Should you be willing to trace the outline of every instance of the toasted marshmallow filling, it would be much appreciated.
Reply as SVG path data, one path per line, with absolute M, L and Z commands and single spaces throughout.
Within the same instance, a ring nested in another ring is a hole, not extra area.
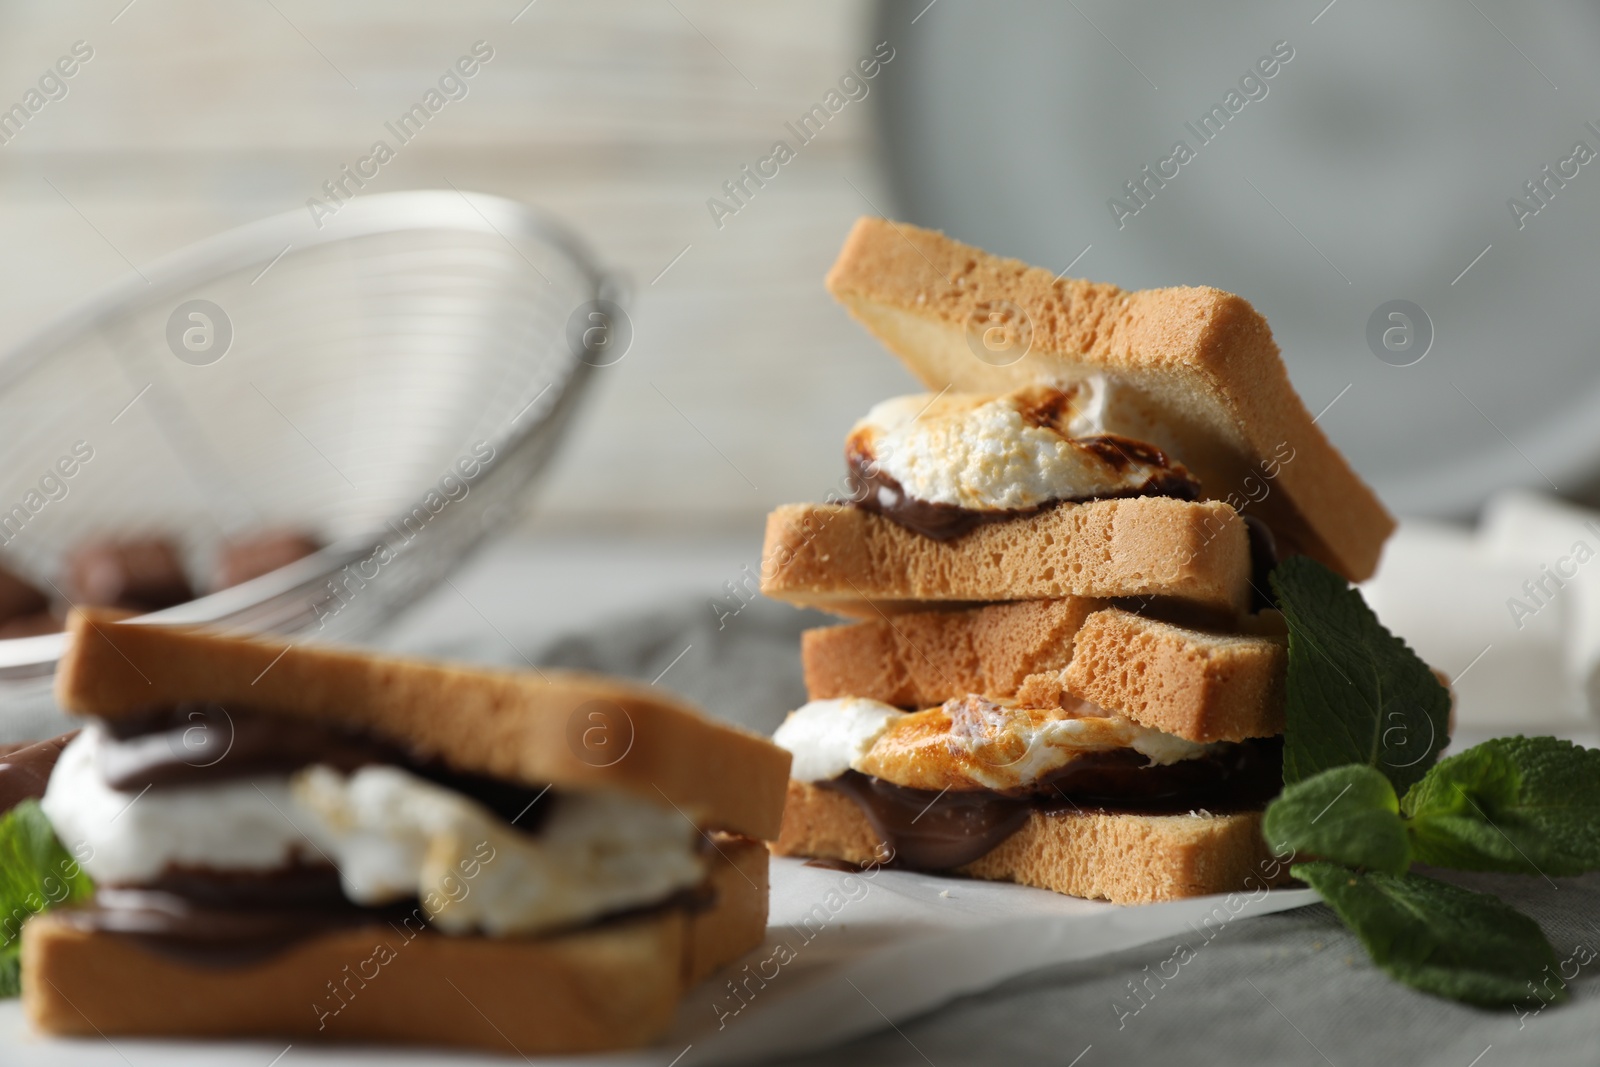
M 949 393 L 902 396 L 877 404 L 852 430 L 847 448 L 854 456 L 867 457 L 911 499 L 979 511 L 1025 510 L 1057 501 L 1136 494 L 1156 485 L 1190 481 L 1184 468 L 1138 438 L 1150 425 L 1133 411 L 1131 399 L 1122 399 L 1102 375 L 1063 386 L 1031 386 L 1003 395 Z M 893 508 L 899 500 L 882 500 L 880 505 Z
M 89 725 L 63 750 L 40 803 L 56 834 L 98 884 L 136 885 L 152 881 L 170 866 L 235 871 L 266 872 L 296 863 L 325 862 L 294 820 L 297 815 L 285 777 L 232 780 L 205 787 L 125 793 L 106 785 L 98 764 L 98 751 L 107 737 L 100 725 Z
M 1028 788 L 1086 754 L 1128 748 L 1145 757 L 1153 767 L 1206 756 L 1214 747 L 1151 729 L 1087 703 L 1079 710 L 1023 708 L 970 694 L 925 711 L 907 713 L 877 701 L 851 698 L 811 702 L 792 713 L 774 734 L 774 741 L 795 755 L 790 776 L 803 781 L 829 781 L 851 769 L 907 788 L 1016 790 Z
M 555 806 L 533 835 L 523 834 L 469 798 L 393 765 L 368 765 L 348 775 L 317 765 L 293 774 L 127 793 L 106 786 L 95 761 L 106 736 L 100 726 L 89 726 L 63 751 L 40 805 L 59 836 L 97 884 L 138 887 L 172 868 L 265 873 L 298 863 L 333 865 L 339 872 L 345 895 L 360 905 L 378 905 L 416 897 L 430 911 L 433 925 L 447 933 L 529 934 L 588 921 L 612 912 L 653 904 L 704 880 L 695 827 L 675 811 L 619 794 L 566 793 L 545 800 Z
M 828 781 L 858 766 L 876 742 L 893 723 L 905 717 L 907 713 L 876 700 L 849 697 L 813 701 L 790 713 L 774 733 L 773 742 L 792 753 L 791 778 L 803 781 Z

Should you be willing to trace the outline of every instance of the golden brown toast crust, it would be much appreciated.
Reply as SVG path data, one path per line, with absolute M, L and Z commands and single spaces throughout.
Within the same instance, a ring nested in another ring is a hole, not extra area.
M 695 916 L 678 907 L 560 935 L 527 939 L 448 936 L 376 924 L 309 939 L 262 963 L 237 967 L 203 967 L 148 950 L 125 936 L 81 931 L 50 912 L 32 919 L 23 927 L 23 1004 L 34 1027 L 48 1034 L 87 1036 L 275 1037 L 294 1040 L 408 1042 L 471 1047 L 523 1056 L 598 1051 L 646 1044 L 670 1028 L 681 993 L 717 969 L 756 947 L 766 934 L 768 856 L 761 842 L 721 836 L 710 877 L 717 896 L 712 908 Z
M 1273 858 L 1262 837 L 1260 812 L 1232 814 L 1137 815 L 1071 811 L 1058 814 L 1033 814 L 1023 827 L 985 856 L 950 873 L 962 876 L 1023 884 L 1074 896 L 1131 904 L 1256 889 L 1288 880 L 1286 866 Z M 856 803 L 844 795 L 815 784 L 791 781 L 782 835 L 771 847 L 774 854 L 834 859 L 862 865 L 883 860 L 889 846 L 879 838 Z
M 778 832 L 790 755 L 764 738 L 709 719 L 660 690 L 593 675 L 562 671 L 516 672 L 421 661 L 268 637 L 231 637 L 194 629 L 115 622 L 115 616 L 77 611 L 69 621 L 70 644 L 56 674 L 56 700 L 67 712 L 111 718 L 189 700 L 267 708 L 288 715 L 351 724 L 442 758 L 454 768 L 530 785 L 626 791 L 656 803 L 671 802 L 701 825 L 768 839 Z
M 867 618 L 932 607 L 931 600 L 954 605 L 976 602 L 1084 597 L 1170 597 L 1231 614 L 1245 611 L 1249 602 L 1250 559 L 1245 524 L 1230 506 L 1216 501 L 1189 502 L 1159 496 L 1061 504 L 1030 516 L 985 524 L 950 542 L 933 541 L 877 514 L 850 505 L 784 504 L 768 515 L 763 556 L 761 592 L 775 598 L 852 617 Z
M 858 220 L 826 280 L 828 289 L 929 388 L 998 393 L 1037 381 L 1057 382 L 1103 371 L 1138 388 L 1168 428 L 1154 443 L 1178 456 L 1199 478 L 1208 496 L 1244 502 L 1287 542 L 1357 582 L 1370 576 L 1395 522 L 1322 432 L 1293 388 L 1265 320 L 1244 299 L 1213 288 L 1178 288 L 1125 292 L 1112 285 L 1057 278 L 1048 270 L 991 255 L 932 231 L 873 217 Z M 1032 338 L 1026 355 L 1006 366 L 978 359 L 968 344 L 968 329 L 1002 307 L 1026 321 Z

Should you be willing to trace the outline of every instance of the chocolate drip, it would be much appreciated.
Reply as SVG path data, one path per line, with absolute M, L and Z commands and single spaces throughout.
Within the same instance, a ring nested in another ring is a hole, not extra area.
M 1258 808 L 1281 789 L 1281 738 L 1232 743 L 1204 757 L 1161 766 L 1147 766 L 1145 757 L 1126 749 L 1086 754 L 1036 783 L 1032 791 L 1011 793 L 983 790 L 939 792 L 906 788 L 853 771 L 820 785 L 850 797 L 859 806 L 879 837 L 893 849 L 895 865 L 918 870 L 944 870 L 964 865 L 988 853 L 1017 830 L 1034 814 L 1093 811 L 1147 814 L 1178 814 L 1203 808 L 1214 813 Z
M 109 737 L 98 749 L 98 768 L 110 788 L 134 794 L 144 789 L 202 785 L 261 775 L 287 775 L 314 764 L 331 766 L 346 773 L 371 764 L 393 764 L 473 799 L 525 832 L 536 831 L 554 798 L 533 804 L 544 790 L 456 770 L 358 728 L 278 714 L 257 708 L 188 703 L 104 722 Z
M 29 744 L 0 746 L 0 814 L 4 814 L 23 801 L 42 797 L 50 775 L 63 749 L 78 733 L 74 731 L 53 739 Z
M 1277 607 L 1271 593 L 1270 576 L 1280 560 L 1280 556 L 1274 534 L 1264 521 L 1253 515 L 1241 514 L 1247 531 L 1251 565 L 1252 600 L 1251 611 L 1256 612 Z
M 855 506 L 875 512 L 934 541 L 954 540 L 980 525 L 1028 516 L 1062 503 L 1162 495 L 1190 501 L 1200 498 L 1200 484 L 1182 468 L 1172 465 L 1166 455 L 1152 445 L 1112 434 L 1073 439 L 1121 474 L 1138 463 L 1158 469 L 1140 485 L 1112 493 L 1059 498 L 1037 506 L 1009 509 L 974 509 L 952 504 L 930 502 L 910 496 L 898 480 L 883 471 L 870 451 L 855 437 L 851 437 L 845 451 Z
M 425 925 L 426 915 L 414 901 L 377 908 L 356 906 L 335 891 L 333 899 L 266 899 L 274 889 L 283 887 L 281 871 L 262 875 L 259 891 L 241 891 L 249 876 L 226 876 L 236 892 L 221 891 L 219 899 L 208 899 L 204 891 L 197 896 L 154 888 L 100 888 L 91 904 L 52 913 L 78 929 L 130 937 L 149 950 L 193 965 L 215 967 L 247 966 L 271 958 L 302 941 L 342 929 L 372 925 L 387 934 L 409 919 L 412 929 Z M 185 888 L 195 890 L 199 875 L 190 874 Z
M 169 867 L 153 880 L 133 888 L 175 896 L 201 907 L 240 908 L 342 908 L 351 906 L 343 893 L 340 875 L 331 865 L 295 862 L 273 870 L 224 870 L 201 867 Z
M 850 770 L 843 775 L 820 785 L 850 797 L 859 806 L 880 838 L 892 848 L 896 865 L 918 870 L 942 870 L 957 867 L 983 856 L 1021 827 L 1036 806 L 1032 798 L 1012 797 L 986 790 L 946 792 L 942 797 L 935 791 L 905 788 Z
M 90 904 L 52 913 L 78 929 L 127 937 L 149 951 L 196 967 L 223 968 L 248 966 L 264 962 L 304 941 L 341 930 L 370 926 L 376 939 L 397 946 L 431 930 L 431 918 L 415 898 L 375 907 L 357 905 L 344 898 L 337 873 L 331 867 L 299 865 L 262 872 L 228 872 L 182 868 L 169 869 L 149 885 L 134 887 L 101 887 Z M 676 909 L 697 915 L 715 906 L 716 894 L 708 881 L 653 903 L 609 914 L 583 925 L 590 928 Z
M 366 764 L 410 762 L 404 749 L 362 732 L 319 722 L 210 703 L 186 703 L 136 716 L 105 721 L 108 739 L 98 750 L 98 770 L 111 789 L 135 793 L 145 788 L 203 784 L 244 777 L 290 773 L 317 762 L 348 772 Z

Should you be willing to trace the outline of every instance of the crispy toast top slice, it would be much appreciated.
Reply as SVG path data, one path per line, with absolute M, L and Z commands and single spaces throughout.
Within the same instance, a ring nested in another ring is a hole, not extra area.
M 113 719 L 181 702 L 206 701 L 355 726 L 442 760 L 452 768 L 528 785 L 580 790 L 613 789 L 675 806 L 698 825 L 771 840 L 779 833 L 790 754 L 753 733 L 713 721 L 662 691 L 602 676 L 564 671 L 511 671 L 406 659 L 344 648 L 292 642 L 284 638 L 224 636 L 198 629 L 123 622 L 120 613 L 78 610 L 68 619 L 69 645 L 56 674 L 56 700 L 67 712 Z
M 1173 453 L 1197 475 L 1207 496 L 1231 502 L 1264 520 L 1289 548 L 1310 555 L 1355 582 L 1370 577 L 1395 520 L 1327 439 L 1293 388 L 1266 323 L 1246 300 L 1214 288 L 1184 287 L 1128 292 L 1108 284 L 1055 278 L 1051 271 L 986 253 L 932 231 L 875 217 L 858 220 L 825 282 L 830 292 L 929 388 L 1001 393 L 1034 382 L 1066 382 L 1101 373 L 1136 394 L 1127 402 L 1149 423 L 1152 443 Z M 977 338 L 998 322 L 1015 344 L 997 357 Z

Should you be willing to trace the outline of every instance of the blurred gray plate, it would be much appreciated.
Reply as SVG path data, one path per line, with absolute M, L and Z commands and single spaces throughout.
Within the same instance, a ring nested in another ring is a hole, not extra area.
M 1447 3 L 1295 2 L 975 4 L 898 0 L 881 4 L 874 41 L 889 40 L 898 53 L 873 88 L 898 213 L 1004 255 L 1132 288 L 1206 283 L 1244 295 L 1269 319 L 1300 394 L 1321 424 L 1395 510 L 1413 515 L 1469 513 L 1495 488 L 1519 484 L 1583 495 L 1600 463 L 1600 305 L 1593 292 L 1600 247 L 1600 158 L 1578 168 L 1520 228 L 1507 200 L 1515 196 L 1536 207 L 1523 186 L 1570 157 L 1578 141 L 1600 153 L 1600 66 L 1600 8 L 1582 4 Z M 1230 115 L 1225 96 L 1281 40 L 1294 54 L 1279 70 Z M 1124 187 L 1171 155 L 1181 139 L 1195 154 L 1139 206 Z M 1383 311 L 1369 344 L 1369 321 L 1391 301 L 1409 301 L 1426 314 L 1410 326 Z M 1227 118 L 1206 144 L 1191 129 L 1216 104 Z M 1118 220 L 1108 203 L 1114 196 L 1138 212 Z

